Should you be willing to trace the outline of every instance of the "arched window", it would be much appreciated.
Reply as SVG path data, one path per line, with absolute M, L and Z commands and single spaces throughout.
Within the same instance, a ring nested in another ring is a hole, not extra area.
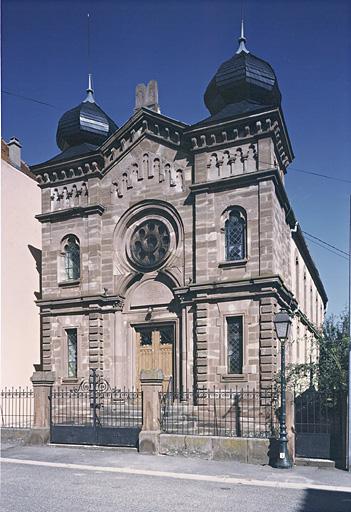
M 225 260 L 230 261 L 242 260 L 246 258 L 246 220 L 242 213 L 238 210 L 234 209 L 231 210 L 227 219 L 225 223 Z
M 75 236 L 71 235 L 65 240 L 64 249 L 64 266 L 65 280 L 76 280 L 80 278 L 80 249 L 79 242 Z

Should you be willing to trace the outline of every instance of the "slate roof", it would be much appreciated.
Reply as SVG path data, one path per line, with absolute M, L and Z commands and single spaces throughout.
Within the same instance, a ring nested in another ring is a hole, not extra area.
M 281 102 L 281 95 L 276 77 L 273 69 L 270 64 L 248 52 L 241 51 L 222 64 L 219 68 L 207 87 L 204 97 L 205 104 L 211 114 L 211 120 L 218 120 L 233 115 L 233 116 L 258 110 L 264 107 L 268 107 L 279 106 Z

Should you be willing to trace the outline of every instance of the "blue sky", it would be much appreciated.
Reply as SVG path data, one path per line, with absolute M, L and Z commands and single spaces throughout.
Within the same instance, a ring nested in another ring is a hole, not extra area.
M 88 0 L 84 1 L 46 0 L 2 0 L 2 90 L 52 104 L 55 108 L 2 93 L 2 136 L 7 140 L 12 136 L 19 137 L 23 146 L 23 157 L 29 164 L 41 162 L 58 153 L 55 140 L 58 119 L 64 111 L 78 104 L 85 96 L 88 69 L 87 46 L 87 12 L 91 14 L 91 65 L 97 102 L 121 127 L 133 113 L 135 84 L 153 79 L 158 80 L 161 111 L 166 115 L 190 124 L 205 118 L 208 114 L 203 102 L 205 88 L 219 65 L 236 51 L 242 1 L 149 1 Z M 303 229 L 347 252 L 349 232 L 349 202 L 351 184 L 328 180 L 301 173 L 297 169 L 313 171 L 351 181 L 351 167 L 349 163 L 351 98 L 351 3 L 347 0 L 306 0 L 246 1 L 244 3 L 247 46 L 252 53 L 270 62 L 276 72 L 283 98 L 283 108 L 296 159 L 289 169 L 286 182 L 291 203 Z M 329 297 L 329 312 L 339 313 L 348 302 L 348 262 L 308 241 L 312 256 L 318 267 Z

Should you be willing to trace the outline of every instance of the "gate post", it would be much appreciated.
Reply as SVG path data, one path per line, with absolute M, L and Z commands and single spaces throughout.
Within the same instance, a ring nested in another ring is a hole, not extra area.
M 139 451 L 142 453 L 155 454 L 159 453 L 159 443 L 161 419 L 160 400 L 160 393 L 162 392 L 163 374 L 162 370 L 158 369 L 153 370 L 142 370 L 140 376 L 143 401 L 143 421 L 142 430 L 139 435 Z
M 52 387 L 55 381 L 55 376 L 54 372 L 48 371 L 35 371 L 32 376 L 31 379 L 33 385 L 34 403 L 34 418 L 33 425 L 29 439 L 32 444 L 40 444 L 45 443 L 49 440 L 50 428 L 50 407 L 49 398 Z

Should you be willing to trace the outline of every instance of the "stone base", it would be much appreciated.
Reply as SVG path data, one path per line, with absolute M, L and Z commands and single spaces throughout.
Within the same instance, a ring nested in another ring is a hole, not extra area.
M 23 445 L 28 444 L 28 441 L 31 431 L 30 429 L 10 428 L 3 427 L 1 430 L 1 441 L 2 445 L 6 444 L 17 445 Z
M 41 445 L 46 444 L 49 442 L 50 438 L 50 429 L 48 428 L 32 428 L 28 437 L 28 439 L 27 444 L 34 445 Z
M 193 436 L 166 434 L 159 435 L 159 453 L 165 455 L 181 455 L 189 457 L 197 457 L 206 459 L 221 460 L 232 460 L 254 464 L 269 464 L 270 446 L 271 441 L 269 439 L 249 438 L 251 439 L 241 438 L 213 437 L 209 436 Z
M 148 454 L 159 454 L 160 442 L 160 432 L 156 431 L 141 431 L 139 435 L 139 453 Z

